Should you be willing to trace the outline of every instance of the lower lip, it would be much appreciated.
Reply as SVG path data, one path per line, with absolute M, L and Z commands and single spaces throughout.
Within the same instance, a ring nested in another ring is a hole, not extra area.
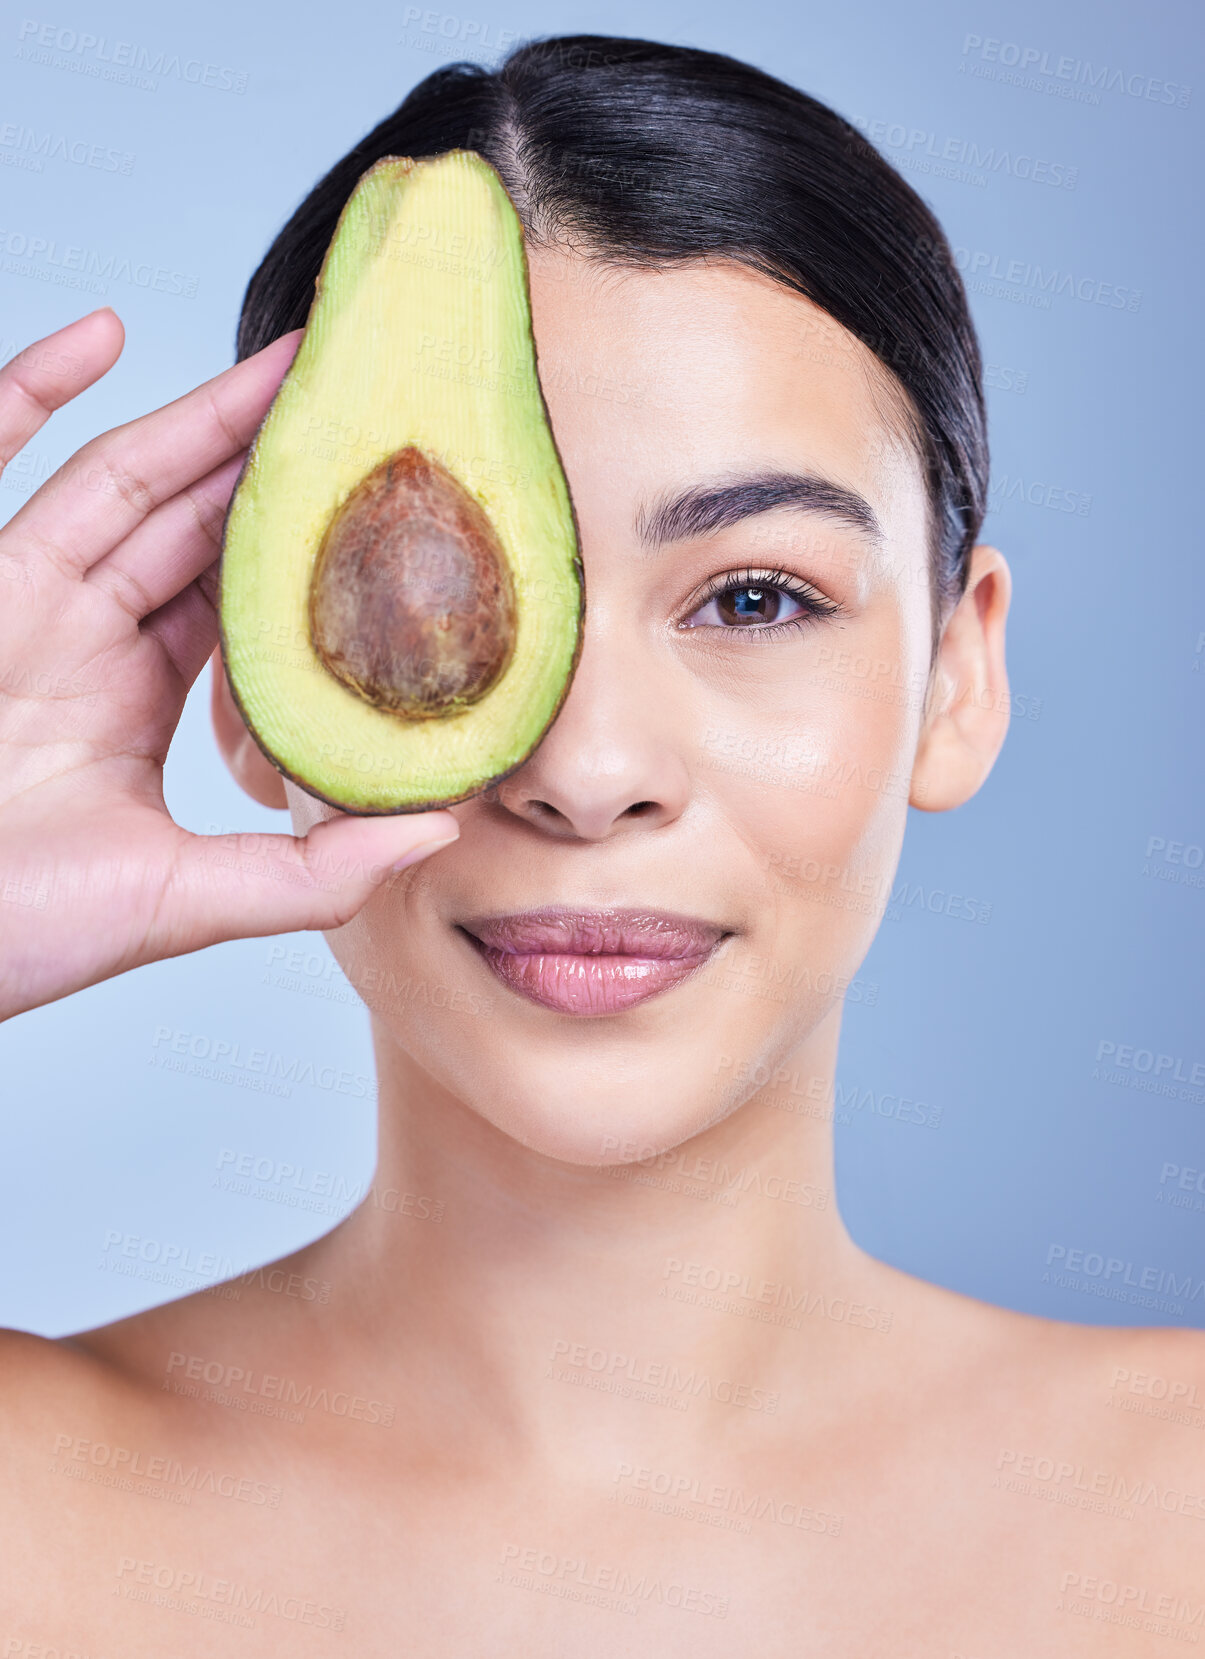
M 597 1016 L 617 1013 L 672 988 L 687 978 L 712 956 L 711 949 L 691 957 L 651 958 L 631 955 L 512 953 L 484 945 L 469 935 L 481 956 L 499 979 L 515 992 L 553 1011 L 580 1016 Z

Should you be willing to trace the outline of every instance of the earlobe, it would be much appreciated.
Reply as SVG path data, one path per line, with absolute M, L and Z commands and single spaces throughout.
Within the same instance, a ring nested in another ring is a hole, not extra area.
M 1011 572 L 1001 553 L 995 548 L 982 543 L 973 548 L 965 593 L 947 620 L 939 645 L 930 704 L 920 731 L 911 783 L 910 804 L 924 811 L 944 811 L 961 805 L 975 794 L 989 774 L 1008 732 L 1010 703 L 1005 653 L 1005 624 L 1011 596 Z
M 211 658 L 212 680 L 211 710 L 213 727 L 220 751 L 233 778 L 249 796 L 263 806 L 284 810 L 288 806 L 283 777 L 270 763 L 251 737 L 235 704 L 224 669 L 219 649 Z

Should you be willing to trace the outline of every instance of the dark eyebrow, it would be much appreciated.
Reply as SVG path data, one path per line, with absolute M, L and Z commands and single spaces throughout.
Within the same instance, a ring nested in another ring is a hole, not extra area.
M 650 546 L 706 535 L 755 515 L 783 507 L 810 512 L 841 521 L 878 544 L 884 537 L 873 507 L 859 493 L 813 474 L 768 473 L 720 485 L 693 487 L 638 513 L 636 527 L 640 539 Z

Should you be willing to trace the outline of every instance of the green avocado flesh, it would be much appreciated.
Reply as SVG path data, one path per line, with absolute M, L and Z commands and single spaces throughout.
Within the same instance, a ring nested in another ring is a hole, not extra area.
M 458 149 L 425 161 L 386 157 L 364 174 L 344 209 L 323 266 L 299 350 L 255 438 L 228 510 L 220 569 L 222 655 L 235 699 L 254 738 L 276 767 L 312 794 L 355 814 L 421 811 L 467 799 L 514 771 L 534 750 L 565 699 L 580 652 L 585 596 L 574 515 L 537 377 L 522 226 L 497 173 L 475 153 Z

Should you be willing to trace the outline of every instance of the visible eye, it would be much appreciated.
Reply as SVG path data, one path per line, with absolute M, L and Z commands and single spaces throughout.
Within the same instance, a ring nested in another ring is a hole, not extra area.
M 731 572 L 711 579 L 696 610 L 679 627 L 717 627 L 726 631 L 740 630 L 763 637 L 807 626 L 824 617 L 842 614 L 843 607 L 784 570 L 748 570 Z

